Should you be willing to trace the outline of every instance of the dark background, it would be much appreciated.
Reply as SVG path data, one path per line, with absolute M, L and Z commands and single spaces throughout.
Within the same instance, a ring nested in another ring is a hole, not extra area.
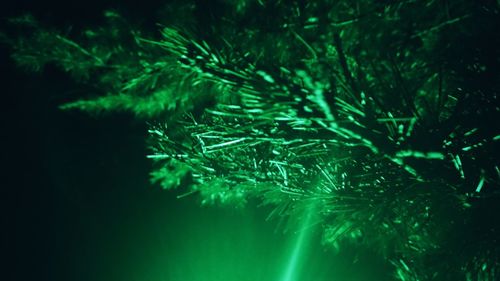
M 107 117 L 97 120 L 76 112 L 62 112 L 57 108 L 77 86 L 64 74 L 49 68 L 42 74 L 27 74 L 15 68 L 8 55 L 8 50 L 2 45 L 0 63 L 2 70 L 2 159 L 5 175 L 2 189 L 2 250 L 8 256 L 3 262 L 7 270 L 7 280 L 125 280 L 120 268 L 133 267 L 132 258 L 127 258 L 120 244 L 131 244 L 130 254 L 138 255 L 140 251 L 152 251 L 152 243 L 143 243 L 147 235 L 139 232 L 149 223 L 153 226 L 164 225 L 172 215 L 172 194 L 149 186 L 147 176 L 150 164 L 145 158 L 146 151 L 144 143 L 145 126 L 125 116 Z M 69 1 L 17 1 L 3 3 L 1 8 L 2 20 L 29 12 L 48 25 L 64 28 L 74 25 L 93 24 L 93 20 L 99 20 L 103 10 L 124 1 L 105 2 Z M 134 246 L 134 240 L 143 246 Z M 149 6 L 139 5 L 135 9 Z M 150 237 L 151 241 L 160 237 Z
M 146 158 L 146 124 L 125 115 L 109 115 L 96 118 L 77 112 L 65 112 L 58 109 L 60 104 L 77 95 L 80 86 L 63 73 L 48 66 L 42 74 L 27 73 L 16 68 L 10 59 L 8 47 L 0 46 L 2 108 L 1 115 L 2 196 L 2 246 L 4 274 L 3 280 L 151 280 L 222 281 L 251 280 L 260 274 L 259 280 L 276 280 L 282 274 L 294 235 L 284 234 L 277 228 L 276 221 L 265 221 L 268 209 L 251 207 L 244 210 L 199 207 L 195 198 L 177 199 L 178 191 L 165 191 L 149 183 L 148 174 L 152 165 Z M 64 29 L 98 24 L 105 9 L 115 8 L 146 28 L 154 27 L 154 16 L 163 3 L 148 1 L 16 1 L 7 5 L 5 0 L 0 6 L 1 28 L 6 28 L 5 19 L 29 12 L 46 25 Z M 349 253 L 339 256 L 324 251 L 317 239 L 309 251 L 302 280 L 382 280 L 381 264 L 369 258 L 369 252 L 361 255 L 357 264 L 351 262 L 358 253 Z

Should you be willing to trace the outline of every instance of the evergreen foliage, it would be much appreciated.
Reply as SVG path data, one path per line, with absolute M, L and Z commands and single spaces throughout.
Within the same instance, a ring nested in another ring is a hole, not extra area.
M 374 248 L 395 266 L 395 278 L 402 281 L 433 280 L 497 281 L 500 274 L 499 220 L 496 216 L 500 208 L 498 147 L 500 139 L 499 76 L 499 3 L 494 1 L 439 0 L 419 1 L 263 1 L 255 0 L 227 1 L 175 1 L 164 9 L 173 17 L 162 23 L 160 36 L 145 36 L 114 12 L 106 12 L 107 26 L 85 31 L 77 39 L 44 27 L 30 17 L 14 18 L 13 23 L 23 28 L 22 36 L 4 36 L 13 48 L 13 59 L 22 67 L 39 72 L 47 64 L 56 65 L 83 83 L 95 84 L 104 94 L 91 99 L 82 99 L 62 105 L 62 109 L 78 109 L 90 112 L 127 111 L 155 123 L 150 129 L 152 153 L 157 168 L 152 173 L 152 180 L 167 189 L 182 187 L 189 194 L 199 194 L 203 203 L 242 206 L 252 197 L 277 207 L 272 215 L 300 218 L 304 211 L 314 206 L 322 219 L 324 244 L 340 250 L 348 243 Z

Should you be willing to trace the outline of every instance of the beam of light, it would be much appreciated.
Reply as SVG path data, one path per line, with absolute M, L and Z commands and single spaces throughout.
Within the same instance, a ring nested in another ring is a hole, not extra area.
M 313 229 L 310 226 L 313 216 L 316 208 L 312 205 L 307 212 L 305 216 L 296 241 L 292 252 L 287 266 L 281 281 L 292 281 L 296 280 L 300 272 L 300 263 L 303 256 L 304 249 L 310 237 L 310 235 Z

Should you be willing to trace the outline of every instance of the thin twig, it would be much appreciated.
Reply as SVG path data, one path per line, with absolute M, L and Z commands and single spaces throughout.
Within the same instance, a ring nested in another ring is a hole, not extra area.
M 100 66 L 101 65 L 104 65 L 104 63 L 101 58 L 98 57 L 94 55 L 82 47 L 78 44 L 73 41 L 70 40 L 59 35 L 56 35 L 56 38 L 60 40 L 64 43 L 69 45 L 75 48 L 85 55 L 86 55 L 92 58 L 98 62 Z
M 421 31 L 411 36 L 411 39 L 414 39 L 423 35 L 437 31 L 445 26 L 453 24 L 465 19 L 471 17 L 471 14 L 470 14 L 449 20 L 437 25 L 427 29 Z
M 333 40 L 334 46 L 338 54 L 339 60 L 342 70 L 347 82 L 350 86 L 352 89 L 354 93 L 359 94 L 358 88 L 354 81 L 354 80 L 348 66 L 347 60 L 342 46 L 342 42 L 339 34 L 338 33 L 334 33 Z

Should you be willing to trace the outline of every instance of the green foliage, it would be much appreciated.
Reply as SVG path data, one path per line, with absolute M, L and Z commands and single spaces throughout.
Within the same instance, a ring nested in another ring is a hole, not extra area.
M 159 184 L 162 188 L 167 189 L 172 189 L 180 187 L 183 182 L 187 176 L 190 170 L 187 166 L 174 160 L 172 160 L 167 163 L 164 163 L 160 168 L 156 169 L 151 172 L 151 182 Z
M 187 194 L 198 193 L 204 204 L 227 204 L 241 207 L 252 197 L 277 208 L 270 216 L 286 216 L 300 219 L 313 205 L 322 221 L 325 244 L 341 251 L 346 243 L 376 248 L 382 256 L 393 262 L 398 280 L 495 280 L 498 275 L 498 252 L 485 250 L 500 247 L 496 235 L 485 235 L 456 255 L 464 238 L 477 236 L 481 229 L 500 229 L 496 220 L 479 223 L 478 206 L 485 206 L 487 200 L 499 201 L 498 126 L 489 121 L 500 120 L 498 95 L 500 88 L 498 50 L 481 45 L 488 39 L 500 43 L 496 31 L 482 26 L 497 26 L 499 9 L 497 2 L 478 4 L 473 1 L 324 1 L 311 3 L 295 1 L 285 4 L 280 1 L 220 1 L 210 7 L 196 1 L 190 2 L 195 12 L 205 12 L 211 16 L 180 22 L 190 26 L 163 27 L 161 38 L 146 38 L 130 27 L 115 13 L 106 13 L 110 27 L 86 32 L 81 44 L 53 31 L 47 31 L 31 20 L 17 20 L 32 30 L 28 36 L 13 40 L 14 58 L 19 64 L 38 71 L 47 63 L 55 64 L 78 79 L 95 83 L 107 94 L 88 100 L 80 100 L 61 106 L 66 109 L 76 108 L 91 112 L 110 111 L 130 111 L 141 117 L 155 117 L 174 126 L 151 128 L 152 154 L 158 168 L 152 172 L 152 181 L 168 189 L 187 186 Z M 445 265 L 434 262 L 437 257 L 451 261 Z
M 192 71 L 180 68 L 176 58 L 164 53 L 161 47 L 143 38 L 140 32 L 130 27 L 121 16 L 114 12 L 105 12 L 106 26 L 99 28 L 84 30 L 80 36 L 71 36 L 52 29 L 45 28 L 29 15 L 10 20 L 19 27 L 25 35 L 11 38 L 4 36 L 14 49 L 12 57 L 19 66 L 32 71 L 42 71 L 46 65 L 51 64 L 65 71 L 78 81 L 85 84 L 89 84 L 98 89 L 103 94 L 96 97 L 79 100 L 62 105 L 61 109 L 77 109 L 93 113 L 112 112 L 130 112 L 141 118 L 158 117 L 168 111 L 171 115 L 193 109 L 197 101 L 201 104 L 213 98 L 211 85 L 194 80 Z

